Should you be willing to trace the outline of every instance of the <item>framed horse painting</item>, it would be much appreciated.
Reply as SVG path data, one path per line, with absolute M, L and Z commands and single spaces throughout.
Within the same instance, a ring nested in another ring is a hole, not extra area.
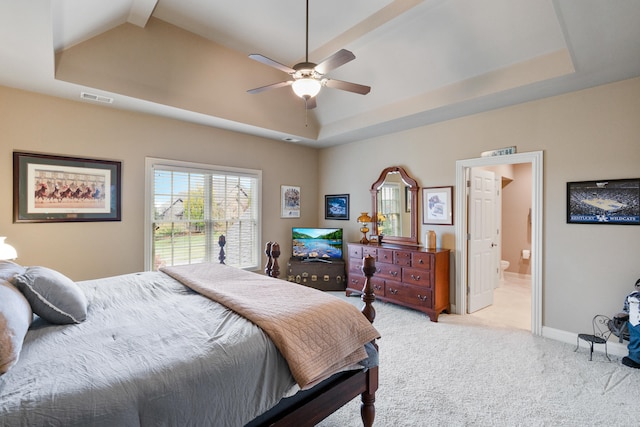
M 13 200 L 14 210 L 14 222 L 72 222 L 95 221 L 121 221 L 121 162 L 108 160 L 78 158 L 36 153 L 13 152 L 14 184 Z

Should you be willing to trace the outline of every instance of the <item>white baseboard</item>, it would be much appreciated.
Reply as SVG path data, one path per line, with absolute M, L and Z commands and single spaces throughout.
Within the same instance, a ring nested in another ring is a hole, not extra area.
M 577 334 L 565 331 L 543 326 L 542 331 L 542 336 L 546 338 L 552 339 L 576 346 Z M 620 357 L 627 356 L 628 354 L 628 350 L 625 342 L 619 343 L 616 337 L 616 341 L 608 341 L 607 346 L 608 354 Z M 600 345 L 595 345 L 593 350 L 604 354 L 604 346 Z M 580 346 L 588 346 L 588 344 L 583 341 Z

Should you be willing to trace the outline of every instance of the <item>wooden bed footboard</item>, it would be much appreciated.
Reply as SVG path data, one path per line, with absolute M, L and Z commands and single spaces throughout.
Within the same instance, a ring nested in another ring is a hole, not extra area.
M 252 422 L 247 426 L 300 427 L 314 426 L 359 395 L 361 396 L 361 416 L 364 427 L 372 427 L 375 417 L 375 394 L 378 388 L 378 366 L 368 369 L 349 371 L 334 375 L 311 389 L 300 393 L 301 397 L 286 407 L 277 406 Z M 373 324 L 376 314 L 373 305 L 375 298 L 371 278 L 375 272 L 375 259 L 368 255 L 364 260 L 362 269 L 365 276 L 362 298 L 364 304 L 360 312 Z M 268 259 L 264 272 L 271 277 L 278 277 L 279 272 L 277 260 L 280 254 L 279 245 L 274 242 L 268 242 L 265 251 Z M 374 341 L 373 345 L 378 348 Z

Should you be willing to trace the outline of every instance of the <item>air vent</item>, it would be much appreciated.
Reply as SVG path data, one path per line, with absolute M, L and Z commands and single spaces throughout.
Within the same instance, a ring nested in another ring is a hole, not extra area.
M 104 103 L 113 103 L 114 99 L 109 97 L 103 96 L 98 95 L 85 92 L 81 92 L 81 98 L 87 100 Z

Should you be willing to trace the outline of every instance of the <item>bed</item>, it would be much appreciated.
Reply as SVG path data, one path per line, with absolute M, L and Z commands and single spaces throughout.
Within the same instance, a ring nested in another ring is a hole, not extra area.
M 362 314 L 350 304 L 320 291 L 220 264 L 199 264 L 74 283 L 59 273 L 42 267 L 5 266 L 0 272 L 7 279 L 0 288 L 0 314 L 10 318 L 20 317 L 11 312 L 28 300 L 28 308 L 38 314 L 21 341 L 19 328 L 5 341 L 4 347 L 21 347 L 0 376 L 0 426 L 28 425 L 81 426 L 297 426 L 314 425 L 360 394 L 363 426 L 373 425 L 375 395 L 378 385 L 377 347 L 374 342 L 379 335 L 373 326 L 373 292 L 367 279 Z M 62 296 L 51 293 L 52 283 L 63 281 Z M 375 270 L 370 260 L 366 268 L 369 279 Z

